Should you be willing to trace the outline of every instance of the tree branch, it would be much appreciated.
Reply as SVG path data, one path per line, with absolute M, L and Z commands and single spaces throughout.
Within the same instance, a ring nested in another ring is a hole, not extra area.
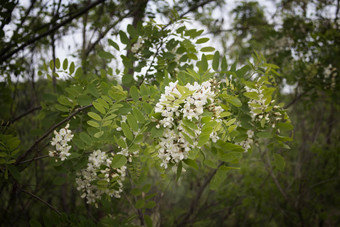
M 24 113 L 23 113 L 20 115 L 16 117 L 11 120 L 1 124 L 1 126 L 9 126 L 15 122 L 15 121 L 19 120 L 23 117 L 24 117 L 29 114 L 35 111 L 40 110 L 41 110 L 42 107 L 40 106 L 36 106 L 38 107 L 34 107 Z
M 46 205 L 51 209 L 57 213 L 58 215 L 62 215 L 57 209 L 47 202 L 42 199 L 36 195 L 23 189 L 19 188 L 20 191 L 24 192 L 24 193 L 29 195 L 38 200 Z
M 92 104 L 85 106 L 77 109 L 66 118 L 54 125 L 48 130 L 45 133 L 45 134 L 35 141 L 35 143 L 22 155 L 17 159 L 16 164 L 17 165 L 24 159 L 28 156 L 27 155 L 33 151 L 35 147 L 47 137 L 48 137 L 50 133 L 51 133 L 57 128 L 63 124 L 69 121 L 69 120 L 80 112 L 93 106 Z
M 72 20 L 80 16 L 85 13 L 99 4 L 104 2 L 106 0 L 99 0 L 95 2 L 80 10 L 75 14 L 69 18 L 62 22 L 56 25 L 49 30 L 29 40 L 25 43 L 13 50 L 8 53 L 1 56 L 0 59 L 0 63 L 2 63 L 11 57 L 18 52 L 22 50 L 26 47 L 41 39 L 51 34 L 56 31 L 60 28 L 69 23 L 73 21 Z
M 206 179 L 199 189 L 194 199 L 192 200 L 189 211 L 182 219 L 182 221 L 176 226 L 183 226 L 187 224 L 189 222 L 190 218 L 194 212 L 198 207 L 199 202 L 202 195 L 205 189 L 215 175 L 219 167 L 223 165 L 223 162 L 221 162 L 216 169 L 211 172 Z

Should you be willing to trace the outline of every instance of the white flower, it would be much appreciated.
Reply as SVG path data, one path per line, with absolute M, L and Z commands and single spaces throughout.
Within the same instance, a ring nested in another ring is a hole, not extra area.
M 63 161 L 67 159 L 71 154 L 70 155 L 69 151 L 71 148 L 71 146 L 67 144 L 72 140 L 73 136 L 72 131 L 67 128 L 69 128 L 69 124 L 67 124 L 63 129 L 62 127 L 58 133 L 55 129 L 54 133 L 55 137 L 52 138 L 51 143 L 52 146 L 55 146 L 56 150 L 57 151 L 50 151 L 49 154 L 50 157 L 59 157 L 61 161 Z
M 165 92 L 161 96 L 155 108 L 155 113 L 161 113 L 163 118 L 161 119 L 156 127 L 158 128 L 162 127 L 165 128 L 163 135 L 160 139 L 158 154 L 158 156 L 162 161 L 161 166 L 167 168 L 169 162 L 176 164 L 182 160 L 187 159 L 189 151 L 197 147 L 197 139 L 201 132 L 202 125 L 199 123 L 205 110 L 213 112 L 213 120 L 219 121 L 220 113 L 224 110 L 219 106 L 214 104 L 215 96 L 214 90 L 210 81 L 203 82 L 201 85 L 196 82 L 193 84 L 186 84 L 185 87 L 193 93 L 185 96 L 184 100 L 181 102 L 184 104 L 176 104 L 176 101 L 181 98 L 183 94 L 178 90 L 178 81 L 174 82 L 170 82 L 168 86 L 165 87 Z M 197 129 L 191 131 L 191 135 L 184 129 L 188 126 L 181 125 L 183 124 L 182 118 L 190 121 L 197 120 L 196 123 Z M 219 139 L 216 132 L 212 132 L 210 137 L 214 143 Z M 191 139 L 193 143 L 189 143 L 186 139 L 188 135 Z M 196 135 L 192 136 L 192 131 Z M 174 131 L 176 127 L 178 131 Z

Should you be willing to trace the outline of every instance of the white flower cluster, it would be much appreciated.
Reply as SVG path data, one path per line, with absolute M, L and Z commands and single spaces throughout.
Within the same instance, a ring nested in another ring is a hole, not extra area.
M 120 194 L 123 189 L 123 182 L 125 178 L 126 174 L 126 167 L 125 165 L 119 168 L 114 169 L 110 167 L 112 160 L 113 156 L 109 155 L 104 152 L 100 150 L 95 150 L 89 157 L 88 161 L 87 168 L 83 169 L 79 172 L 77 174 L 78 177 L 76 178 L 77 190 L 81 192 L 81 197 L 84 198 L 86 197 L 88 204 L 96 204 L 96 201 L 101 198 L 102 194 L 107 194 L 112 197 L 120 198 Z M 101 181 L 106 187 L 100 188 L 95 182 Z
M 273 119 L 277 121 L 281 119 L 282 115 L 278 110 L 282 107 L 276 105 L 272 106 L 272 104 L 275 101 L 264 97 L 264 90 L 265 88 L 262 81 L 262 83 L 256 83 L 256 88 L 250 88 L 246 86 L 245 87 L 246 91 L 249 92 L 254 92 L 258 95 L 259 99 L 258 100 L 252 99 L 248 102 L 251 111 L 250 111 L 253 121 L 260 121 L 263 126 L 271 121 L 270 117 L 274 117 Z M 273 129 L 275 127 L 275 123 L 273 122 L 272 121 L 272 125 Z
M 69 124 L 68 124 L 63 128 L 61 128 L 59 132 L 55 131 L 54 132 L 55 137 L 53 139 L 52 137 L 51 145 L 54 146 L 55 146 L 56 150 L 52 151 L 49 151 L 49 156 L 52 157 L 59 157 L 61 161 L 64 161 L 69 156 L 70 156 L 69 150 L 71 149 L 71 145 L 68 145 L 68 141 L 69 142 L 72 140 L 73 136 L 72 132 L 67 128 L 69 128 Z
M 247 131 L 248 138 L 243 141 L 238 144 L 241 145 L 245 150 L 246 153 L 251 147 L 254 141 L 254 139 L 253 141 L 254 131 L 250 130 Z
M 139 37 L 136 43 L 135 42 L 131 48 L 131 52 L 133 53 L 137 53 L 142 46 L 143 42 L 143 39 L 140 37 Z
M 178 81 L 172 82 L 167 86 L 165 88 L 165 93 L 161 95 L 161 97 L 155 108 L 155 113 L 161 113 L 163 119 L 160 120 L 157 127 L 164 127 L 165 129 L 163 135 L 160 139 L 158 155 L 162 162 L 161 166 L 167 168 L 169 162 L 175 163 L 188 158 L 188 152 L 197 146 L 197 139 L 201 133 L 201 129 L 203 126 L 200 122 L 204 110 L 207 110 L 213 113 L 213 120 L 220 121 L 219 117 L 223 109 L 214 103 L 215 99 L 216 82 L 212 80 L 201 83 L 203 84 L 201 85 L 196 82 L 192 85 L 188 83 L 185 87 L 189 93 L 189 95 L 185 94 L 178 89 Z M 191 135 L 187 133 L 184 127 L 183 119 L 195 122 L 196 128 Z M 212 132 L 210 138 L 215 142 L 219 139 L 216 132 Z M 189 136 L 193 142 L 192 144 L 184 137 Z

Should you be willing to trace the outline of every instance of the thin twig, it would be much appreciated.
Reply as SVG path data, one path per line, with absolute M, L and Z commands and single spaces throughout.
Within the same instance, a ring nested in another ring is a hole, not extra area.
M 8 126 L 19 120 L 23 117 L 24 117 L 29 114 L 35 111 L 40 110 L 41 110 L 42 107 L 40 106 L 36 106 L 38 107 L 34 107 L 24 113 L 23 113 L 20 115 L 7 122 L 1 124 L 1 126 Z
M 60 28 L 71 22 L 72 22 L 72 20 L 80 16 L 85 13 L 99 4 L 104 2 L 106 0 L 99 0 L 97 1 L 86 7 L 85 7 L 81 10 L 80 10 L 75 14 L 69 18 L 62 22 L 56 25 L 49 30 L 35 37 L 30 39 L 26 42 L 15 49 L 6 54 L 2 55 L 0 58 L 0 63 L 4 62 L 5 61 L 9 58 L 11 57 L 18 52 L 22 50 L 26 47 L 41 39 L 47 36 L 56 31 Z
M 77 109 L 66 118 L 56 124 L 51 127 L 50 128 L 45 134 L 35 141 L 35 143 L 21 156 L 17 159 L 16 164 L 19 164 L 22 160 L 26 158 L 29 153 L 31 153 L 36 146 L 47 137 L 48 137 L 50 133 L 51 133 L 57 128 L 63 124 L 69 121 L 69 120 L 80 112 L 93 106 L 93 104 L 89 104 L 91 105 L 84 106 Z
M 197 193 L 194 199 L 192 200 L 189 211 L 182 219 L 182 221 L 176 226 L 183 226 L 187 224 L 190 220 L 190 218 L 194 212 L 198 207 L 199 202 L 202 195 L 205 189 L 208 185 L 212 179 L 215 175 L 219 167 L 223 165 L 223 162 L 221 162 L 216 169 L 213 170 L 208 176 L 197 192 Z
M 29 195 L 38 200 L 46 205 L 51 209 L 57 213 L 58 215 L 62 215 L 57 209 L 47 202 L 42 199 L 36 195 L 23 189 L 19 188 L 20 190 L 21 191 Z

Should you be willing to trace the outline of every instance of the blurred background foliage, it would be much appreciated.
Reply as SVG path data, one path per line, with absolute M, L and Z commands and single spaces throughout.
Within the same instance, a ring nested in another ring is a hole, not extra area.
M 38 70 L 42 68 L 44 60 L 56 59 L 56 48 L 70 48 L 63 38 L 75 32 L 79 34 L 73 58 L 80 62 L 84 72 L 100 75 L 100 70 L 108 66 L 97 54 L 106 47 L 105 38 L 118 34 L 124 19 L 128 18 L 130 23 L 136 27 L 138 21 L 162 18 L 170 23 L 175 9 L 180 17 L 194 18 L 196 24 L 204 27 L 206 34 L 213 38 L 215 44 L 221 47 L 220 52 L 226 55 L 230 63 L 244 64 L 255 51 L 264 55 L 268 62 L 279 66 L 278 84 L 280 88 L 280 101 L 285 102 L 294 127 L 294 138 L 290 143 L 291 150 L 279 151 L 285 160 L 284 170 L 280 171 L 266 162 L 262 151 L 269 149 L 270 144 L 260 144 L 259 148 L 247 153 L 241 162 L 241 170 L 228 171 L 225 183 L 216 191 L 208 190 L 206 183 L 214 173 L 213 169 L 188 170 L 178 182 L 174 181 L 166 185 L 157 182 L 161 173 L 150 171 L 148 176 L 138 176 L 152 186 L 135 192 L 136 196 L 147 196 L 157 192 L 157 202 L 154 208 L 148 210 L 154 226 L 340 226 L 340 220 L 340 110 L 340 25 L 339 0 L 269 0 L 265 1 L 181 0 L 175 2 L 160 0 L 131 0 L 127 1 L 109 0 L 50 1 L 36 0 L 27 1 L 8 0 L 0 2 L 0 98 L 1 134 L 12 132 L 20 138 L 21 143 L 13 139 L 11 147 L 28 147 L 50 127 L 50 122 L 61 120 L 56 116 L 47 116 L 41 111 L 40 102 L 48 103 L 56 99 L 48 94 L 52 91 L 61 91 L 68 81 L 44 78 L 38 75 Z M 50 160 L 40 159 L 24 166 L 19 180 L 29 191 L 2 177 L 0 181 L 1 202 L 0 209 L 0 221 L 2 226 L 37 226 L 41 223 L 46 226 L 77 225 L 113 225 L 122 226 L 131 222 L 133 212 L 124 198 L 97 208 L 86 205 L 80 198 L 74 184 L 74 176 L 62 174 L 57 170 L 65 167 L 54 165 Z M 41 200 L 54 205 L 62 214 L 58 215 Z M 105 214 L 111 214 L 115 223 L 102 218 Z M 47 143 L 39 148 L 41 154 L 46 154 Z M 114 65 L 119 67 L 117 56 Z M 16 175 L 12 170 L 11 175 Z

